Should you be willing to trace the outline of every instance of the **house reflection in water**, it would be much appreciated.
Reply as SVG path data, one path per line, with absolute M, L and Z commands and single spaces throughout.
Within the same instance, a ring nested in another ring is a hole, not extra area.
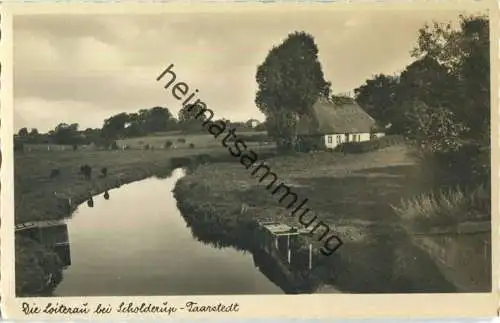
M 34 240 L 53 249 L 59 257 L 62 263 L 62 269 L 64 269 L 71 265 L 71 258 L 69 237 L 67 225 L 64 220 L 54 220 L 52 221 L 48 221 L 30 222 L 18 225 L 16 225 L 16 233 Z

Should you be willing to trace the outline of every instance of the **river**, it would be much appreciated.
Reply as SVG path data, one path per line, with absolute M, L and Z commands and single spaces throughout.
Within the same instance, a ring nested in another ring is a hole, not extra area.
M 53 296 L 129 296 L 152 295 L 198 295 L 231 294 L 283 294 L 282 290 L 263 275 L 255 265 L 251 254 L 228 248 L 219 249 L 198 241 L 187 226 L 177 207 L 177 203 L 171 192 L 177 182 L 184 174 L 183 169 L 176 169 L 168 179 L 151 178 L 126 185 L 111 191 L 107 200 L 101 195 L 94 197 L 94 204 L 92 208 L 85 203 L 81 205 L 66 222 L 68 231 L 71 263 L 64 271 L 62 280 L 53 292 Z

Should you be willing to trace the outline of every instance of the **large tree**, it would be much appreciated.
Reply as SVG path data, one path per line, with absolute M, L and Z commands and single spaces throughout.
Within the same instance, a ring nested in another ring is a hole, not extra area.
M 409 103 L 414 102 L 418 105 L 422 103 L 430 107 L 439 108 L 447 108 L 453 105 L 456 98 L 456 87 L 457 81 L 456 77 L 450 74 L 445 66 L 434 58 L 427 55 L 408 65 L 398 78 L 398 82 L 394 86 L 394 94 L 392 98 L 392 105 L 388 109 L 388 116 L 392 125 L 391 131 L 398 133 L 403 133 L 409 125 L 407 116 L 412 105 Z
M 320 95 L 330 96 L 330 83 L 325 81 L 318 55 L 318 49 L 312 36 L 303 32 L 296 32 L 291 34 L 278 46 L 271 49 L 263 63 L 257 69 L 256 78 L 258 85 L 258 90 L 255 101 L 258 108 L 265 114 L 268 125 L 269 134 L 275 138 L 279 148 L 289 149 L 295 147 L 297 122 L 301 115 L 309 113 L 312 106 Z
M 161 131 L 165 131 L 175 124 L 173 117 L 168 108 L 160 107 L 154 107 L 147 110 L 140 110 L 138 117 L 131 120 L 130 121 L 132 125 L 136 123 L 140 126 L 144 133 L 149 133 Z
M 490 78 L 489 39 L 489 19 L 485 16 L 460 16 L 460 28 L 454 30 L 450 24 L 443 24 L 435 23 L 431 26 L 427 25 L 419 31 L 418 43 L 413 52 L 413 56 L 418 58 L 429 57 L 438 62 L 447 70 L 448 74 L 456 80 L 453 84 L 453 97 L 448 106 L 461 121 L 467 124 L 469 130 L 468 135 L 472 138 L 484 141 L 489 141 L 490 112 Z M 450 87 L 445 90 L 450 91 Z
M 381 124 L 386 125 L 393 122 L 393 115 L 392 115 L 398 81 L 398 77 L 388 76 L 383 74 L 379 74 L 368 80 L 364 84 L 354 90 L 355 94 L 356 100 L 363 108 L 370 115 Z
M 178 124 L 180 129 L 185 132 L 198 132 L 203 131 L 202 123 L 206 119 L 206 115 L 203 113 L 200 114 L 201 109 L 200 105 L 191 104 L 187 104 L 182 107 L 179 112 L 178 117 Z
M 176 125 L 176 121 L 173 117 L 168 108 L 160 107 L 154 107 L 150 109 L 142 109 L 135 113 L 128 114 L 124 112 L 115 115 L 105 120 L 102 130 L 103 136 L 108 139 L 115 139 L 121 137 L 131 137 L 145 135 L 150 133 L 175 129 Z
M 51 133 L 51 136 L 54 143 L 63 145 L 74 144 L 79 142 L 78 125 L 77 123 L 70 124 L 64 123 L 59 123 Z
M 400 93 L 410 107 L 407 114 L 407 136 L 415 140 L 423 153 L 439 160 L 444 169 L 455 178 L 466 184 L 471 180 L 480 180 L 489 179 L 490 164 L 489 160 L 490 142 L 490 81 L 489 58 L 489 27 L 488 18 L 483 16 L 460 16 L 460 28 L 454 30 L 451 25 L 434 23 L 432 27 L 426 26 L 420 30 L 418 43 L 412 54 L 419 60 L 407 69 L 406 81 L 402 79 L 401 83 L 406 85 L 405 92 Z
M 102 128 L 102 132 L 101 133 L 104 138 L 112 140 L 119 138 L 124 136 L 125 132 L 126 125 L 129 121 L 129 115 L 124 112 L 117 114 L 106 119 Z

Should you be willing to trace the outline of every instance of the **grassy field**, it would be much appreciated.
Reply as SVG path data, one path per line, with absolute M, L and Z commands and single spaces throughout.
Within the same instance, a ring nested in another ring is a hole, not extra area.
M 16 210 L 15 215 L 16 223 L 38 220 L 43 220 L 59 218 L 64 215 L 58 207 L 54 192 L 72 198 L 74 206 L 86 200 L 89 194 L 94 195 L 121 184 L 145 178 L 171 169 L 170 163 L 173 158 L 206 154 L 232 158 L 226 149 L 219 144 L 218 146 L 207 148 L 147 150 L 124 150 L 86 151 L 82 150 L 48 151 L 39 150 L 16 153 L 14 162 Z M 90 181 L 85 179 L 80 173 L 79 166 L 87 164 L 93 168 L 93 175 Z M 248 145 L 255 150 L 264 149 L 272 149 L 274 146 L 262 146 Z M 100 177 L 100 170 L 104 167 L 108 168 L 108 176 L 104 178 Z M 53 169 L 59 169 L 60 175 L 54 178 L 50 178 L 50 174 Z
M 203 134 L 205 133 L 197 134 L 184 134 L 177 132 L 172 133 L 158 134 L 153 136 L 124 139 L 117 142 L 119 146 L 127 145 L 132 149 L 137 148 L 141 148 L 148 144 L 155 149 L 159 149 L 163 148 L 166 142 L 169 141 L 173 143 L 176 148 L 180 149 L 184 148 L 188 148 L 191 143 L 196 147 L 205 148 L 220 147 L 220 138 L 215 138 L 211 135 Z M 264 132 L 238 132 L 237 135 L 250 136 L 266 134 Z
M 129 138 L 117 140 L 118 147 L 126 146 L 130 149 L 143 149 L 147 144 L 153 149 L 163 149 L 167 141 L 172 142 L 172 149 L 190 149 L 190 144 L 193 144 L 195 148 L 219 148 L 221 144 L 219 140 L 223 138 L 215 138 L 211 135 L 206 133 L 186 134 L 179 131 L 172 131 L 168 132 L 160 132 L 150 136 Z M 72 145 L 38 144 L 24 144 L 25 151 L 62 151 L 73 150 Z M 242 136 L 247 138 L 264 136 L 268 133 L 265 132 L 236 132 L 236 136 Z M 85 145 L 80 145 L 78 150 L 96 150 L 94 147 Z M 260 146 L 264 145 L 256 142 L 253 145 Z
M 345 291 L 362 292 L 455 291 L 460 285 L 469 290 L 487 290 L 490 283 L 485 270 L 490 268 L 488 254 L 483 253 L 484 248 L 470 249 L 471 239 L 455 235 L 448 239 L 446 246 L 434 238 L 427 237 L 435 243 L 431 248 L 423 248 L 411 237 L 416 231 L 412 216 L 405 218 L 394 209 L 403 202 L 430 190 L 434 183 L 412 158 L 407 146 L 399 145 L 368 153 L 348 155 L 327 153 L 301 154 L 270 159 L 268 165 L 300 198 L 309 198 L 308 207 L 312 210 L 308 219 L 315 215 L 332 228 L 342 237 L 344 244 L 337 252 L 326 260 L 327 274 L 325 279 Z M 185 208 L 203 214 L 205 220 L 211 213 L 219 226 L 224 225 L 224 230 L 233 242 L 239 239 L 231 233 L 236 231 L 238 226 L 247 226 L 250 219 L 269 218 L 297 226 L 302 226 L 265 187 L 266 183 L 259 183 L 257 178 L 251 178 L 247 169 L 237 164 L 200 166 L 194 173 L 181 179 L 176 188 L 176 194 Z M 475 264 L 466 279 L 467 274 L 445 272 L 441 266 L 443 250 L 460 250 L 446 260 L 448 267 L 459 269 L 463 267 L 459 262 L 466 258 L 467 262 Z M 489 236 L 486 232 L 472 239 L 480 244 Z M 248 211 L 242 215 L 240 211 L 242 203 L 248 205 Z M 323 243 L 316 240 L 315 249 L 317 254 Z M 489 227 L 489 222 L 483 219 L 482 223 Z

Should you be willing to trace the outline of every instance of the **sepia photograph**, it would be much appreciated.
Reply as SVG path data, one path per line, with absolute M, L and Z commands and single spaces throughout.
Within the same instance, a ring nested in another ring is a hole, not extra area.
M 12 186 L 2 183 L 2 190 L 12 190 L 13 274 L 14 297 L 24 298 L 23 313 L 38 313 L 30 298 L 176 296 L 402 294 L 492 293 L 496 290 L 492 265 L 492 133 L 498 132 L 491 121 L 492 101 L 490 41 L 491 13 L 488 8 L 403 10 L 398 8 L 345 10 L 310 9 L 306 6 L 299 10 L 230 10 L 133 13 L 53 13 L 12 15 L 12 151 L 2 142 L 3 159 L 12 160 Z M 146 309 L 124 302 L 117 312 L 140 312 Z M 187 303 L 188 312 L 206 311 L 195 302 Z M 238 305 L 228 305 L 216 311 L 238 311 Z

